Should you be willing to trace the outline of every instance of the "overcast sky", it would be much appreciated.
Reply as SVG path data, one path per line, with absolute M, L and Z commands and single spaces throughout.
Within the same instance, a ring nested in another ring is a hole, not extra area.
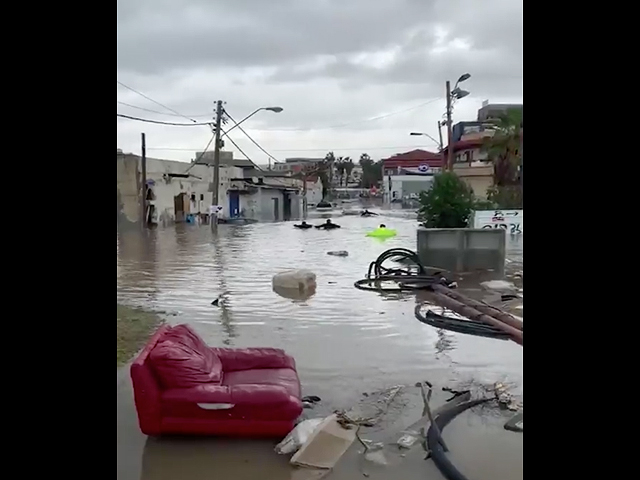
M 455 121 L 474 120 L 483 101 L 504 103 L 523 102 L 523 8 L 521 0 L 122 0 L 117 0 L 117 80 L 176 112 L 203 123 L 212 118 L 215 100 L 225 100 L 227 110 L 237 121 L 260 107 L 279 106 L 285 109 L 281 114 L 262 112 L 244 125 L 248 133 L 279 161 L 292 157 L 323 157 L 329 151 L 356 159 L 365 152 L 378 159 L 418 148 L 438 150 L 432 141 L 408 136 L 411 131 L 422 131 L 438 137 L 437 123 L 445 112 L 445 82 L 468 72 L 474 76 L 463 86 L 473 94 L 456 105 Z M 206 126 L 167 127 L 117 119 L 117 146 L 128 152 L 139 152 L 141 131 L 147 134 L 150 157 L 188 161 L 208 144 L 212 134 Z M 117 113 L 167 122 L 186 123 L 190 121 L 117 84 Z M 269 158 L 236 129 L 230 136 L 253 161 L 265 165 Z M 226 149 L 238 151 L 229 141 Z

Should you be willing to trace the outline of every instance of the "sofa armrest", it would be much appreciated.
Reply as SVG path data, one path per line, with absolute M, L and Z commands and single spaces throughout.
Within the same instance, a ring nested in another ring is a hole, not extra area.
M 267 385 L 218 386 L 214 385 L 203 385 L 186 389 L 171 389 L 162 393 L 162 402 L 200 404 L 225 404 L 237 406 L 272 406 L 288 404 L 296 408 L 301 408 L 301 401 L 290 395 L 284 387 Z
M 295 360 L 280 349 L 260 348 L 236 350 L 230 349 L 216 349 L 214 351 L 219 357 L 223 366 L 223 371 L 230 372 L 239 371 L 269 369 L 291 369 L 296 370 L 296 365 Z

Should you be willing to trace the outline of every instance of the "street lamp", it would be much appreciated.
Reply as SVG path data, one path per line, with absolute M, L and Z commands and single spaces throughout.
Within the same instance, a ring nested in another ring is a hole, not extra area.
M 232 131 L 261 111 L 270 111 L 274 113 L 280 113 L 285 110 L 281 107 L 263 107 L 258 109 L 235 125 L 224 133 L 222 128 L 224 113 L 224 101 L 218 101 L 217 104 L 215 130 L 214 172 L 212 202 L 212 206 L 217 207 L 219 204 L 220 177 L 221 161 L 221 151 L 223 143 L 221 140 Z M 216 214 L 211 220 L 211 226 L 214 231 L 217 231 L 218 225 L 218 219 Z
M 429 134 L 420 132 L 413 132 L 409 134 L 411 135 L 409 136 L 420 137 L 426 137 L 428 138 L 438 145 L 439 149 L 440 152 L 444 149 L 443 142 L 437 140 Z
M 446 114 L 447 118 L 446 122 L 448 130 L 448 156 L 445 167 L 445 168 L 453 172 L 454 160 L 453 129 L 453 123 L 452 119 L 453 113 L 453 104 L 455 100 L 460 100 L 469 96 L 470 92 L 460 89 L 459 85 L 469 80 L 472 76 L 468 72 L 460 77 L 453 88 L 451 81 L 446 81 L 447 109 Z
M 269 111 L 275 113 L 282 113 L 285 109 L 281 107 L 261 107 L 243 119 L 227 131 L 224 133 L 223 137 L 227 135 L 232 131 L 237 128 L 244 123 L 257 114 L 262 111 Z

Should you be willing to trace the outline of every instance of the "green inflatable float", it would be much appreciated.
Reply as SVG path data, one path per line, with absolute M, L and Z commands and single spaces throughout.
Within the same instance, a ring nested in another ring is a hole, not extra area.
M 388 239 L 398 236 L 398 231 L 390 229 L 385 226 L 386 225 L 381 225 L 379 228 L 367 234 L 367 237 L 381 239 Z

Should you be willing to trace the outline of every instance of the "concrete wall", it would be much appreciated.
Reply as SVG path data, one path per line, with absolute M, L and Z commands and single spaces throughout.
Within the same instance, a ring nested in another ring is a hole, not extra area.
M 493 186 L 494 182 L 494 167 L 492 164 L 488 165 L 485 163 L 479 163 L 475 165 L 463 164 L 456 164 L 454 168 L 455 173 L 472 187 L 476 196 L 481 199 L 486 199 L 489 188 Z
M 169 226 L 176 222 L 175 197 L 184 194 L 187 198 L 185 213 L 197 214 L 208 213 L 213 200 L 213 169 L 205 165 L 197 165 L 190 168 L 192 164 L 165 160 L 147 159 L 147 186 L 153 194 L 153 199 L 149 203 L 155 207 L 154 221 L 161 226 Z M 118 228 L 139 225 L 141 218 L 140 190 L 141 180 L 140 176 L 141 160 L 139 156 L 118 154 L 117 191 L 117 204 Z M 246 218 L 264 221 L 284 220 L 284 194 L 282 189 L 259 188 L 255 194 L 240 195 L 240 208 L 245 214 Z M 224 166 L 220 171 L 219 205 L 223 207 L 222 218 L 229 218 L 230 200 L 228 190 L 244 185 L 240 182 L 233 182 L 232 179 L 244 178 L 244 169 L 232 166 Z M 301 218 L 301 198 L 291 192 L 292 204 L 292 218 Z M 295 179 L 278 179 L 278 186 L 301 189 L 302 181 Z M 275 212 L 273 198 L 278 198 L 279 207 L 277 217 Z M 190 175 L 186 178 L 174 177 L 170 174 Z
M 212 169 L 205 166 L 196 166 L 189 170 L 191 164 L 164 160 L 148 159 L 147 164 L 147 178 L 150 183 L 149 187 L 153 192 L 156 199 L 151 202 L 155 207 L 157 214 L 157 224 L 167 226 L 176 223 L 175 197 L 184 193 L 188 199 L 187 209 L 186 213 L 196 214 L 201 213 L 207 213 L 212 200 L 211 184 L 213 175 Z M 169 174 L 186 174 L 188 170 L 190 178 L 171 178 Z M 191 200 L 195 197 L 195 201 Z
M 430 190 L 434 181 L 434 176 L 413 176 L 409 175 L 397 176 L 391 176 L 391 199 L 401 199 L 413 195 L 417 195 L 424 191 Z
M 504 274 L 506 263 L 507 237 L 505 230 L 448 229 L 431 229 L 419 228 L 418 233 L 418 251 L 423 265 L 444 269 L 458 273 L 463 272 L 486 271 L 490 270 L 500 274 Z
M 319 178 L 315 183 L 313 182 L 307 182 L 307 200 L 309 205 L 316 205 L 320 203 L 323 199 L 323 189 L 322 182 Z
M 140 183 L 138 167 L 138 157 L 134 155 L 117 154 L 117 207 L 118 229 L 123 230 L 140 224 L 141 211 L 140 198 Z
M 282 190 L 265 188 L 261 188 L 254 193 L 250 194 L 244 194 L 240 196 L 240 208 L 245 218 L 258 221 L 264 221 L 268 222 L 275 221 L 284 221 L 284 209 L 285 195 Z M 297 219 L 301 218 L 302 208 L 302 198 L 294 193 L 290 193 L 291 201 L 291 215 L 292 219 Z M 276 216 L 275 204 L 274 199 L 278 199 L 278 211 Z

